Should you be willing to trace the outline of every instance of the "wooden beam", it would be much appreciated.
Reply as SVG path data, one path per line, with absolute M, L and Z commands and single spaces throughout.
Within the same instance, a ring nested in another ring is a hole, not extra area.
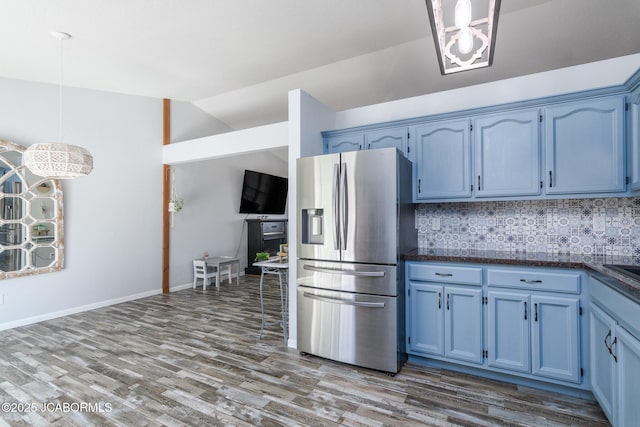
M 170 173 L 171 173 L 170 165 L 163 164 L 163 191 L 162 214 L 162 220 L 163 224 L 162 229 L 162 292 L 166 294 L 170 292 L 169 280 L 170 264 L 170 221 L 168 209 L 171 187 Z M 170 99 L 163 99 L 163 145 L 170 145 Z

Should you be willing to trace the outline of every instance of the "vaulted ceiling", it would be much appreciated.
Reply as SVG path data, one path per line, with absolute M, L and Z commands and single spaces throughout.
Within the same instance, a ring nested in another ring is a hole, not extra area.
M 640 52 L 640 0 L 502 0 L 493 67 L 446 76 L 440 75 L 424 0 L 55 0 L 0 0 L 0 36 L 0 77 L 58 84 L 60 72 L 60 42 L 49 35 L 51 31 L 65 31 L 74 37 L 64 43 L 64 85 L 191 102 L 235 130 L 287 119 L 287 91 L 300 87 L 336 111 L 616 57 Z

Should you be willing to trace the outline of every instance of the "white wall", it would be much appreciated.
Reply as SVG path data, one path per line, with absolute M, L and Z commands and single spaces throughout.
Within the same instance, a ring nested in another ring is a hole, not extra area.
M 244 268 L 248 265 L 247 254 L 247 233 L 245 221 L 247 214 L 239 214 L 240 197 L 245 168 L 278 176 L 287 176 L 287 147 L 269 151 L 263 151 L 215 159 L 180 164 L 172 166 L 175 172 L 178 196 L 184 200 L 184 209 L 174 216 L 174 226 L 171 230 L 170 243 L 170 287 L 174 290 L 185 285 L 191 286 L 193 275 L 192 259 L 202 256 L 205 250 L 211 256 L 227 255 L 240 257 L 241 274 L 244 274 Z M 287 215 L 270 215 L 269 218 L 285 218 Z M 251 214 L 248 218 L 256 218 Z
M 335 120 L 335 112 L 300 89 L 289 92 L 289 158 L 288 162 L 289 178 L 289 202 L 288 206 L 289 216 L 289 255 L 290 259 L 289 268 L 289 336 L 288 347 L 297 348 L 297 307 L 296 284 L 297 270 L 295 261 L 297 257 L 297 250 L 295 242 L 297 242 L 297 205 L 296 201 L 297 185 L 296 159 L 321 154 L 323 150 L 323 143 L 320 131 L 333 128 Z
M 528 75 L 494 82 L 399 100 L 336 112 L 335 129 L 339 129 L 450 112 L 558 95 L 586 90 L 621 85 L 640 68 L 640 53 L 627 56 L 571 67 Z
M 232 131 L 229 126 L 205 112 L 190 102 L 171 100 L 170 105 L 170 142 L 176 142 L 194 139 Z
M 86 147 L 94 156 L 94 170 L 89 176 L 64 182 L 65 269 L 60 272 L 0 281 L 0 292 L 4 297 L 4 304 L 0 305 L 0 330 L 137 297 L 161 292 L 162 116 L 162 100 L 65 87 L 63 94 L 64 142 Z M 37 143 L 58 140 L 58 86 L 6 79 L 0 79 L 0 137 L 26 146 Z

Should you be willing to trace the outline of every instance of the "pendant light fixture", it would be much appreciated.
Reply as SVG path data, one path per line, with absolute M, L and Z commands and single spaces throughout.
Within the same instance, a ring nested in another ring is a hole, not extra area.
M 52 32 L 51 35 L 60 40 L 60 65 L 59 88 L 59 142 L 47 143 L 39 143 L 33 144 L 26 149 L 23 155 L 24 163 L 29 170 L 36 175 L 49 178 L 66 179 L 71 179 L 87 175 L 93 170 L 93 159 L 90 153 L 82 147 L 63 143 L 62 133 L 63 129 L 63 99 L 62 95 L 63 83 L 63 42 L 71 38 L 70 34 L 62 32 Z
M 430 21 L 440 69 L 443 75 L 462 71 L 491 66 L 493 59 L 498 18 L 501 0 L 426 0 L 427 9 Z

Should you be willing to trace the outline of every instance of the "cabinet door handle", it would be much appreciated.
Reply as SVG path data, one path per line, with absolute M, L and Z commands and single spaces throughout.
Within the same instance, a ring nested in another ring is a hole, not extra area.
M 481 189 L 481 177 L 479 174 L 478 179 L 478 185 L 477 190 L 480 191 Z
M 421 193 L 421 179 L 419 179 L 418 182 L 418 193 Z
M 524 279 L 520 279 L 521 282 L 531 284 L 538 283 L 542 283 L 542 280 L 534 280 Z
M 613 357 L 615 362 L 617 363 L 617 357 L 615 353 L 614 352 L 614 346 L 616 345 L 617 341 L 617 337 L 615 337 L 612 343 L 610 348 L 610 352 Z
M 527 320 L 527 303 L 528 302 L 524 301 L 524 320 Z
M 435 274 L 436 276 L 445 277 L 450 277 L 454 275 L 450 273 L 442 273 L 436 272 Z
M 612 332 L 610 329 L 604 339 L 604 343 L 608 350 L 611 355 L 611 347 L 609 343 L 608 345 L 608 340 L 611 336 Z
M 549 171 L 549 187 L 551 188 L 553 185 L 552 171 Z
M 446 301 L 446 307 L 448 311 L 450 308 L 450 294 L 447 294 Z
M 438 309 L 441 309 L 441 292 L 438 292 Z
M 534 321 L 537 322 L 538 320 L 538 305 L 536 302 L 534 305 L 534 313 L 535 311 L 534 317 Z

